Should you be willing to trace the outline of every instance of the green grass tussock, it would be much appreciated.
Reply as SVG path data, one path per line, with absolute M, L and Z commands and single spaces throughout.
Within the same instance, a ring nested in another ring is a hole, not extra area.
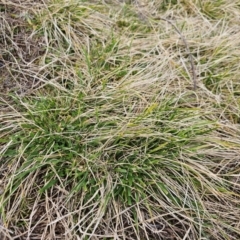
M 239 239 L 240 205 L 239 158 L 240 143 L 239 126 L 239 57 L 238 50 L 240 38 L 237 23 L 240 12 L 238 1 L 95 1 L 59 0 L 19 3 L 12 0 L 0 4 L 1 49 L 0 62 L 0 218 L 0 239 L 137 239 L 141 240 L 160 239 L 210 239 Z

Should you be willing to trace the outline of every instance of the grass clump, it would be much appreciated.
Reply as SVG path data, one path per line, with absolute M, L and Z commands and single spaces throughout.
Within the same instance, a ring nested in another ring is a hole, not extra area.
M 97 1 L 51 1 L 18 5 L 10 0 L 9 4 L 1 4 L 1 13 L 3 36 L 0 40 L 1 48 L 7 49 L 1 57 L 2 84 L 5 94 L 1 95 L 0 115 L 1 194 L 0 198 L 1 238 L 10 239 L 189 239 L 240 239 L 239 226 L 239 167 L 237 153 L 239 149 L 239 122 L 238 65 L 236 49 L 239 33 L 235 31 L 235 20 L 228 17 L 238 11 L 237 1 L 230 4 L 225 0 L 211 5 L 205 1 L 180 4 L 179 0 L 144 3 L 116 1 L 101 3 Z M 194 64 L 197 77 L 197 87 L 194 91 L 190 64 Z M 36 41 L 34 53 L 28 44 Z M 219 21 L 216 11 L 226 17 Z M 21 55 L 25 50 L 30 54 Z M 23 30 L 15 30 L 24 25 Z M 193 59 L 189 63 L 189 53 Z

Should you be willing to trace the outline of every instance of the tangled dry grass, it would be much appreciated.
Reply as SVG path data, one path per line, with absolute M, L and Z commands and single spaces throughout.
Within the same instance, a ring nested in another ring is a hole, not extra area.
M 0 238 L 10 240 L 14 239 L 23 240 L 87 239 L 146 240 L 158 239 L 185 240 L 205 239 L 214 240 L 240 240 L 240 82 L 240 25 L 240 5 L 238 0 L 211 1 L 207 0 L 183 0 L 120 1 L 41 0 L 37 1 L 3 0 L 0 4 L 0 152 Z

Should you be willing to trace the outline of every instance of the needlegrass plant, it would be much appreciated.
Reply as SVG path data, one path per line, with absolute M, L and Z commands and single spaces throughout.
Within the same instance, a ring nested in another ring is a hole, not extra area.
M 0 3 L 0 47 L 1 51 L 0 60 L 0 239 L 42 239 L 46 240 L 61 239 L 135 239 L 143 240 L 164 239 L 181 240 L 206 239 L 213 240 L 240 239 L 240 177 L 239 164 L 240 138 L 239 57 L 240 35 L 238 28 L 240 9 L 238 1 L 216 1 L 212 3 L 206 0 L 198 1 L 102 1 L 58 0 L 17 2 L 10 0 Z

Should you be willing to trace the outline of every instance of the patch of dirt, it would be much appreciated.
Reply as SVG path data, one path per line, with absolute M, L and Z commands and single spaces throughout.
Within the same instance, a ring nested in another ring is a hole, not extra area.
M 39 37 L 35 34 L 33 34 L 34 30 L 29 22 L 29 19 L 33 18 L 34 10 L 29 7 L 34 6 L 36 2 L 30 4 L 30 1 L 26 1 L 23 5 L 20 1 L 12 1 L 5 4 L 0 4 L 0 29 L 1 33 L 0 38 L 0 47 L 1 51 L 0 58 L 0 91 L 2 96 L 6 96 L 9 92 L 16 91 L 20 94 L 32 88 L 32 87 L 36 82 L 35 76 L 37 71 L 37 65 L 39 57 L 43 55 L 45 51 L 43 47 L 43 38 Z

